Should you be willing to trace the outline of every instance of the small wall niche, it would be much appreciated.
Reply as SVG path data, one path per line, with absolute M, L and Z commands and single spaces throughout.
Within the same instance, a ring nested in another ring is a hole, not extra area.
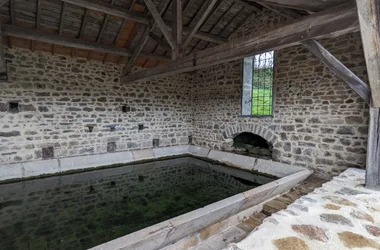
M 145 126 L 144 128 L 144 124 L 138 124 L 138 130 L 140 131 L 144 130 Z
M 94 124 L 88 124 L 84 126 L 88 128 L 88 132 L 91 133 L 92 133 L 94 128 L 96 125 Z
M 107 152 L 115 152 L 117 147 L 116 146 L 116 142 L 108 142 L 107 145 Z
M 191 135 L 189 136 L 188 137 L 188 144 L 192 144 L 193 142 L 193 136 Z
M 122 108 L 122 113 L 127 113 L 131 111 L 131 108 L 129 106 L 123 105 Z
M 159 146 L 159 139 L 153 139 L 152 144 L 153 142 L 153 148 L 158 148 Z
M 54 158 L 54 147 L 52 146 L 50 147 L 48 147 L 42 148 L 42 159 L 50 159 Z
M 11 113 L 19 113 L 19 102 L 13 101 L 14 102 L 9 102 L 9 103 L 8 106 L 9 104 L 8 111 Z

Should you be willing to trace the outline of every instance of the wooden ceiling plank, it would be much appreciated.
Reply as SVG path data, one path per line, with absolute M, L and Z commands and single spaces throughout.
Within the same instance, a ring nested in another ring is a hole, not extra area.
M 57 34 L 47 32 L 39 31 L 32 29 L 22 27 L 18 27 L 13 25 L 3 25 L 2 30 L 4 35 L 12 36 L 25 39 L 34 40 L 42 42 L 81 49 L 97 51 L 97 52 L 114 54 L 116 55 L 129 56 L 132 54 L 130 50 L 125 48 L 121 48 L 115 47 L 111 45 L 101 44 L 94 42 L 86 41 L 81 39 L 70 37 L 65 36 L 61 36 Z M 152 59 L 169 62 L 172 58 L 158 55 L 154 55 L 150 53 L 144 52 L 139 55 L 139 57 Z
M 213 47 L 199 52 L 195 52 L 191 55 L 184 57 L 166 65 L 156 67 L 151 69 L 138 72 L 123 77 L 124 83 L 136 80 L 147 79 L 158 76 L 164 76 L 182 72 L 186 72 L 202 68 L 243 58 L 250 55 L 280 48 L 285 48 L 316 37 L 319 38 L 329 35 L 341 35 L 352 32 L 357 32 L 358 27 L 356 7 L 349 3 L 326 10 L 303 18 L 294 22 L 272 30 L 260 35 L 253 34 L 245 37 L 232 40 L 224 44 Z
M 161 16 L 160 12 L 157 9 L 152 0 L 144 0 L 146 5 L 158 26 L 164 35 L 167 41 L 172 48 L 173 50 L 176 46 L 174 40 L 169 30 Z
M 207 0 L 203 5 L 200 11 L 197 12 L 196 16 L 192 22 L 189 26 L 191 27 L 189 32 L 184 40 L 182 44 L 182 50 L 184 50 L 190 42 L 205 20 L 210 13 L 214 6 L 217 2 L 217 0 Z
M 63 1 L 74 5 L 83 7 L 92 10 L 100 12 L 125 19 L 131 20 L 137 22 L 149 25 L 150 21 L 147 17 L 139 13 L 113 5 L 109 3 L 106 3 L 100 0 L 61 0 Z

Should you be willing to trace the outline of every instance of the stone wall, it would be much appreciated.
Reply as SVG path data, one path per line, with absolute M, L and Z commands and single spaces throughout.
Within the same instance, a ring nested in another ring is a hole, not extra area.
M 304 166 L 312 169 L 321 176 L 327 176 L 334 175 L 349 167 L 365 168 L 365 164 L 368 122 L 368 108 L 364 101 L 308 51 L 301 46 L 295 46 L 290 48 L 280 50 L 275 52 L 274 107 L 273 117 L 260 118 L 254 117 L 241 117 L 242 67 L 242 61 L 237 61 L 200 70 L 196 74 L 195 78 L 196 86 L 193 93 L 194 97 L 194 140 L 197 145 L 223 150 L 231 150 L 233 135 L 243 132 L 253 132 L 260 135 L 274 143 L 273 157 L 275 161 Z M 339 38 L 329 39 L 321 41 L 324 46 L 362 79 L 366 80 L 366 68 L 359 34 L 351 34 Z M 280 22 L 269 14 L 261 17 L 260 21 L 248 23 L 236 34 L 243 36 L 255 30 L 256 25 L 273 26 Z
M 18 49 L 11 49 L 7 48 L 5 52 L 8 63 L 9 76 L 9 83 L 1 83 L 0 94 L 0 164 L 42 159 L 44 155 L 48 157 L 60 157 L 147 148 L 152 148 L 152 139 L 159 139 L 159 146 L 170 146 L 187 144 L 192 124 L 191 88 L 192 74 L 184 74 L 138 83 L 120 84 L 120 72 L 123 65 L 105 64 L 78 58 L 73 58 L 45 53 Z M 9 112 L 8 102 L 19 102 L 19 113 Z M 54 147 L 54 156 L 50 155 L 47 149 L 43 154 L 42 148 Z M 95 125 L 93 132 L 89 132 L 89 126 Z M 144 129 L 139 131 L 138 124 L 143 124 Z M 122 106 L 125 106 L 125 113 L 122 112 Z
M 296 46 L 275 51 L 275 102 L 273 118 L 241 117 L 242 61 L 236 61 L 185 74 L 121 85 L 120 78 L 121 66 L 94 62 L 81 59 L 17 49 L 6 49 L 6 55 L 9 67 L 9 82 L 0 88 L 0 163 L 39 160 L 44 156 L 51 157 L 48 150 L 43 153 L 42 148 L 54 147 L 54 157 L 61 157 L 148 148 L 153 147 L 153 139 L 160 139 L 159 146 L 183 145 L 189 142 L 188 136 L 193 135 L 193 144 L 228 151 L 232 149 L 232 136 L 242 132 L 255 132 L 272 142 L 274 147 L 273 155 L 275 161 L 309 167 L 324 176 L 334 175 L 349 167 L 364 168 L 365 164 L 368 122 L 368 107 L 351 89 L 302 46 Z M 323 40 L 322 44 L 366 82 L 366 68 L 359 34 L 351 34 L 343 37 Z M 235 37 L 264 33 L 268 29 L 283 25 L 284 20 L 269 10 L 254 17 L 235 33 Z M 20 113 L 8 113 L 8 103 L 14 101 L 19 102 Z M 89 132 L 88 126 L 95 124 L 93 132 Z M 144 129 L 140 132 L 138 124 L 143 124 Z M 121 112 L 124 104 L 126 113 Z

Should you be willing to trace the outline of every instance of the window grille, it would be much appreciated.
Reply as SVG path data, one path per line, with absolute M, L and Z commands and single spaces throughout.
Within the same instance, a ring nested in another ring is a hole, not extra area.
M 271 116 L 273 113 L 273 86 L 274 58 L 274 52 L 272 51 L 249 57 L 244 60 L 244 75 L 243 98 L 243 103 L 242 101 L 243 109 L 243 115 L 262 116 Z

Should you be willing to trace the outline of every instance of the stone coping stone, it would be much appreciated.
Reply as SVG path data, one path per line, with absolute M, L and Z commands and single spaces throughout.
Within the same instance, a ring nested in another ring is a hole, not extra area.
M 64 158 L 46 160 L 0 165 L 0 181 L 37 177 L 45 175 L 58 174 L 73 171 L 77 171 L 105 166 L 109 166 L 119 164 L 123 164 L 168 157 L 183 155 L 191 155 L 208 159 L 243 169 L 250 170 L 254 170 L 261 173 L 279 177 L 283 177 L 303 170 L 306 168 L 261 159 L 220 151 L 200 147 L 191 145 L 183 145 L 179 146 L 167 147 L 110 153 L 70 157 Z
M 224 220 L 234 215 L 252 207 L 260 204 L 264 201 L 270 199 L 275 196 L 289 191 L 293 187 L 311 175 L 313 171 L 307 170 L 302 171 L 269 183 L 245 192 L 241 193 L 204 207 L 176 217 L 163 222 L 127 235 L 95 247 L 91 250 L 105 250 L 122 249 L 147 250 L 145 249 L 156 250 L 165 247 L 214 224 Z

